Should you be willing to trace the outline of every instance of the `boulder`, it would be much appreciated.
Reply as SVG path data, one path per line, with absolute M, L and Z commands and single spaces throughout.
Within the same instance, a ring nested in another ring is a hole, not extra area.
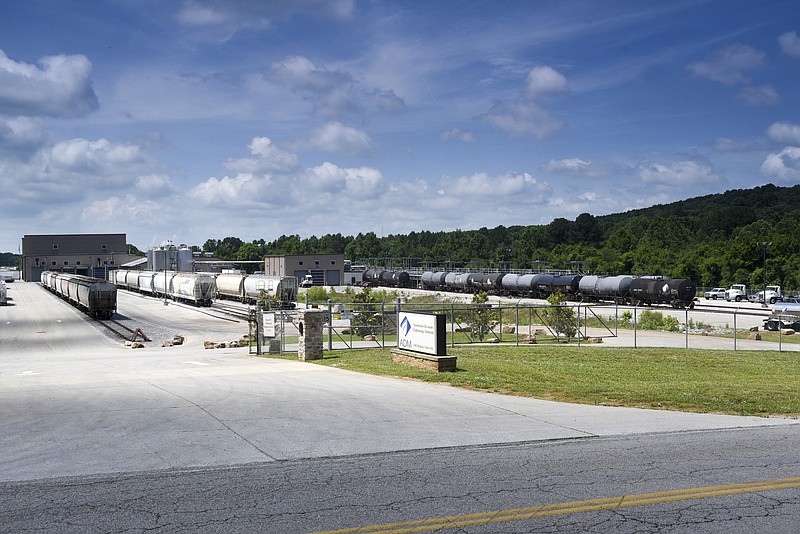
M 751 340 L 760 341 L 761 339 L 761 334 L 757 332 L 750 332 L 747 339 Z
M 516 331 L 514 326 L 504 326 L 502 329 L 502 333 L 505 334 L 512 334 Z

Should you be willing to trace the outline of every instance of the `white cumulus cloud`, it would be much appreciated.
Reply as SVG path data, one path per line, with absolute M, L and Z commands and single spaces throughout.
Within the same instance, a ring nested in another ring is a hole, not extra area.
M 770 140 L 779 143 L 795 145 L 800 146 L 800 125 L 788 123 L 789 122 L 776 122 L 769 126 L 767 130 L 767 134 Z
M 0 114 L 19 116 L 77 117 L 85 115 L 97 109 L 99 105 L 97 96 L 93 90 L 91 76 L 91 63 L 84 55 L 69 55 L 47 56 L 40 59 L 38 66 L 13 61 L 0 49 Z
M 362 153 L 370 149 L 373 143 L 369 136 L 363 131 L 350 127 L 338 122 L 330 122 L 319 128 L 315 129 L 309 141 L 309 147 L 337 154 L 346 154 L 350 155 Z
M 787 182 L 800 182 L 800 147 L 786 147 L 778 153 L 769 154 L 761 166 L 761 171 L 764 175 L 775 178 Z
M 638 176 L 644 183 L 670 187 L 686 187 L 712 184 L 720 182 L 720 178 L 709 165 L 692 160 L 675 162 L 668 165 L 657 163 L 647 162 L 640 164 L 637 170 Z
M 541 96 L 558 95 L 566 94 L 569 90 L 568 82 L 565 76 L 551 67 L 547 66 L 539 66 L 534 68 L 528 73 L 526 91 L 528 96 L 532 98 L 537 98 Z
M 252 157 L 246 158 L 230 159 L 225 162 L 226 168 L 243 173 L 259 174 L 276 173 L 288 173 L 297 169 L 299 164 L 297 154 L 282 149 L 274 145 L 271 139 L 267 137 L 256 137 L 251 140 L 248 148 Z

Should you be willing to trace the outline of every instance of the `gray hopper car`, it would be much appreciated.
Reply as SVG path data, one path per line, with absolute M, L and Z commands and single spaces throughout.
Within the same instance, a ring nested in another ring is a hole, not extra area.
M 43 271 L 40 279 L 43 286 L 89 315 L 94 318 L 107 319 L 111 318 L 116 310 L 117 302 L 117 285 L 107 281 L 80 275 Z
M 295 308 L 298 292 L 298 285 L 297 278 L 290 276 L 251 275 L 240 273 L 223 273 L 216 276 L 216 289 L 218 297 L 230 299 L 252 304 L 259 300 L 263 294 L 278 301 L 280 308 Z

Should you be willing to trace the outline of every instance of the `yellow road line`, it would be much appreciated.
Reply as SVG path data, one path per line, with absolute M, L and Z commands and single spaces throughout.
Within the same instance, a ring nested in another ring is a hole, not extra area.
M 444 517 L 325 531 L 315 534 L 346 534 L 355 533 L 388 534 L 411 533 L 521 520 L 541 517 L 629 507 L 660 503 L 720 496 L 800 487 L 800 477 L 775 480 L 687 489 L 572 502 L 540 506 Z

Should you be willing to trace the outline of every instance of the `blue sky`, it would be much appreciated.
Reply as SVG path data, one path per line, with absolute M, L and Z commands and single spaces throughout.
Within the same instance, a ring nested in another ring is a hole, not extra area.
M 734 189 L 800 183 L 800 8 L 795 1 L 567 1 L 199 0 L 110 0 L 105 2 L 30 0 L 5 4 L 0 24 L 0 251 L 17 251 L 22 234 L 122 232 L 141 250 L 168 240 L 192 245 L 229 236 L 270 241 L 282 235 L 378 234 L 536 224 L 587 213 L 602 215 Z

